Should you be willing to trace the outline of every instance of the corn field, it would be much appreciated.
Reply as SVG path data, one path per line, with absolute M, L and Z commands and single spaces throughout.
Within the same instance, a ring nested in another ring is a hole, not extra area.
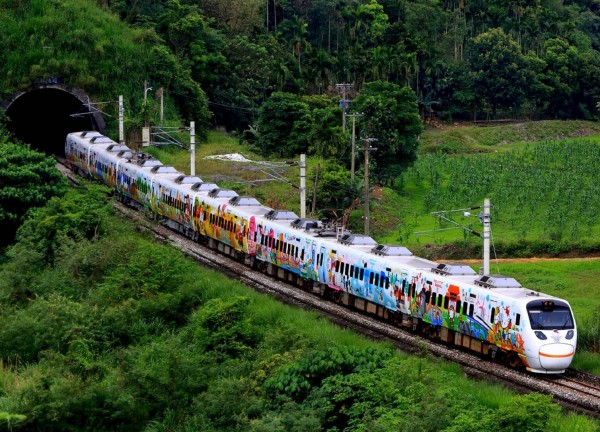
M 582 240 L 599 231 L 600 195 L 600 146 L 596 143 L 585 141 L 554 141 L 528 145 L 524 150 L 493 154 L 453 156 L 441 154 L 422 156 L 411 169 L 404 173 L 402 183 L 414 182 L 426 190 L 423 209 L 428 212 L 460 208 L 481 204 L 486 196 L 492 200 L 492 220 L 521 238 L 544 238 L 552 240 Z

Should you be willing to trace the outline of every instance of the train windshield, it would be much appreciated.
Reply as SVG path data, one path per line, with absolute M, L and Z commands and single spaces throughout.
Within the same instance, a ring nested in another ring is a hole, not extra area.
M 570 308 L 566 303 L 558 300 L 537 300 L 529 303 L 528 302 L 527 309 L 531 324 L 531 329 L 536 330 L 573 329 L 574 327 L 574 322 Z

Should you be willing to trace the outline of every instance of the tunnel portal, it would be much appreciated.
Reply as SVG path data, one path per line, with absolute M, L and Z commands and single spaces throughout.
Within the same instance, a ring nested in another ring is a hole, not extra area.
M 15 93 L 0 104 L 5 110 L 9 120 L 7 125 L 8 129 L 18 140 L 30 144 L 33 148 L 50 155 L 64 156 L 64 144 L 67 133 L 84 130 L 96 130 L 105 134 L 105 122 L 100 113 L 96 110 L 92 113 L 88 108 L 88 97 L 82 90 L 58 83 L 38 84 L 25 91 Z

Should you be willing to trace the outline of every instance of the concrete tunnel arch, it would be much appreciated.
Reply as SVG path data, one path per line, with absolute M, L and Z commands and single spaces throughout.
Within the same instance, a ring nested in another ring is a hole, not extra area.
M 84 91 L 75 87 L 63 84 L 54 79 L 46 83 L 36 84 L 26 90 L 17 92 L 6 99 L 0 105 L 6 112 L 8 119 L 7 129 L 20 141 L 30 144 L 33 148 L 50 155 L 64 156 L 64 144 L 67 133 L 84 130 L 96 130 L 104 134 L 106 133 L 106 125 L 101 113 L 96 110 L 92 112 L 88 109 L 89 98 Z

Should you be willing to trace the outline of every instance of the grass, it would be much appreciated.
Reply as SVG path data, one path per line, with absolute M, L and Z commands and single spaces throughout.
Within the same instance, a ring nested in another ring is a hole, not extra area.
M 518 143 L 531 142 L 547 140 L 559 140 L 600 134 L 600 123 L 596 122 L 578 120 L 570 121 L 548 121 L 523 122 L 499 126 L 480 127 L 467 125 L 463 126 L 456 125 L 434 129 L 428 129 L 422 136 L 420 149 L 422 153 L 436 152 L 440 150 L 452 153 L 478 153 L 505 150 L 505 147 Z

